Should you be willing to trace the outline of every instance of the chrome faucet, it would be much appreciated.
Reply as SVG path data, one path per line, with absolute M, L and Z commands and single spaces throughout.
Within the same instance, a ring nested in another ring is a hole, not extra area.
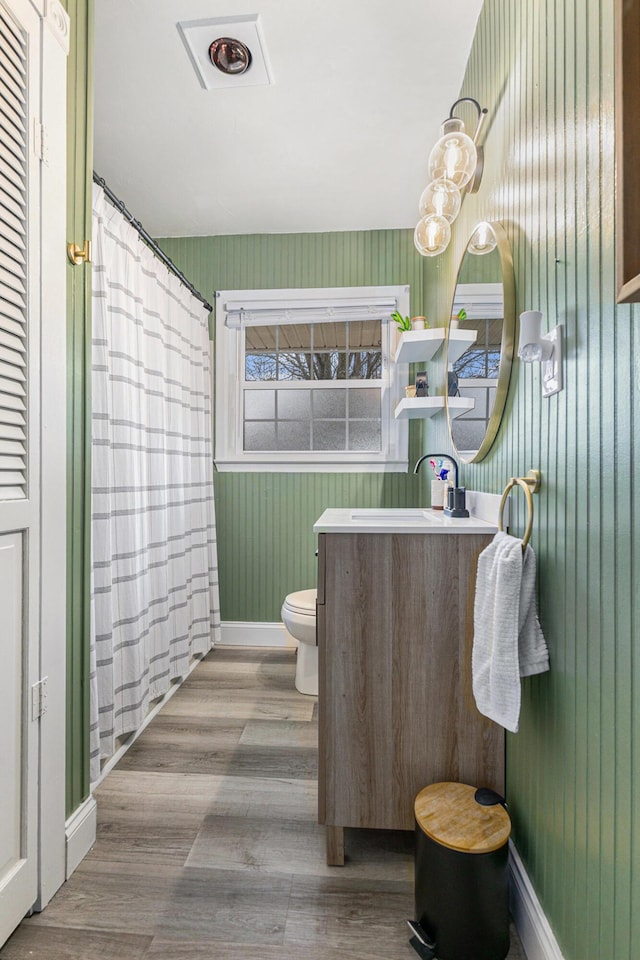
M 466 495 L 465 488 L 459 487 L 459 474 L 458 463 L 451 455 L 438 453 L 434 454 L 427 453 L 418 459 L 414 467 L 413 473 L 417 474 L 423 462 L 428 458 L 438 458 L 449 461 L 453 467 L 454 471 L 454 484 L 453 489 L 449 488 L 448 495 L 449 498 L 444 510 L 447 515 L 454 518 L 461 518 L 468 517 L 469 513 L 465 505 Z

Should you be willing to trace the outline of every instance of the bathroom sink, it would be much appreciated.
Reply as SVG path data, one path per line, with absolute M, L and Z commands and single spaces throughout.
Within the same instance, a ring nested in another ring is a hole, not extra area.
M 356 522 L 361 521 L 367 523 L 372 521 L 381 522 L 387 522 L 395 524 L 404 522 L 408 523 L 425 522 L 432 523 L 442 519 L 442 515 L 438 516 L 436 512 L 428 509 L 414 508 L 364 508 L 351 511 L 351 519 Z
M 495 533 L 497 528 L 486 522 L 472 518 L 456 519 L 445 516 L 443 512 L 427 508 L 328 508 L 314 524 L 314 533 L 382 533 L 386 534 L 399 533 L 403 534 L 420 533 L 445 534 L 450 533 Z

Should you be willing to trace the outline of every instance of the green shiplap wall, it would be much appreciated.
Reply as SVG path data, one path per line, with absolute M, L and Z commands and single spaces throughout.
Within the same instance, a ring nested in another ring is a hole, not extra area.
M 68 529 L 67 548 L 67 695 L 66 740 L 67 814 L 71 813 L 89 793 L 88 753 L 89 716 L 88 619 L 88 562 L 89 528 L 87 515 L 89 481 L 88 428 L 88 380 L 90 341 L 90 267 L 67 264 L 68 363 L 67 448 L 68 493 L 67 504 Z M 91 235 L 92 119 L 92 82 L 93 0 L 66 0 L 64 5 L 70 17 L 70 54 L 68 59 L 67 114 L 68 133 L 67 140 L 67 240 L 82 245 Z
M 540 616 L 551 654 L 552 672 L 524 681 L 520 733 L 507 739 L 507 783 L 515 840 L 567 960 L 599 956 L 630 960 L 640 951 L 640 740 L 639 707 L 640 622 L 639 449 L 634 436 L 640 410 L 640 309 L 615 305 L 614 168 L 614 0 L 485 0 L 462 91 L 489 107 L 485 176 L 479 194 L 465 199 L 450 253 L 427 265 L 427 310 L 448 312 L 457 264 L 475 220 L 501 220 L 511 239 L 516 273 L 517 310 L 542 309 L 548 326 L 565 325 L 565 391 L 547 400 L 540 396 L 540 365 L 515 364 L 502 428 L 488 459 L 461 472 L 467 486 L 500 493 L 510 476 L 541 468 L 544 486 L 535 498 L 536 519 L 532 543 L 537 554 Z M 445 423 L 430 422 L 430 440 L 439 446 L 450 444 Z M 516 530 L 524 530 L 523 498 L 516 497 Z
M 410 474 L 337 474 L 217 473 L 215 487 L 222 620 L 278 622 L 281 604 L 287 593 L 315 585 L 316 577 L 314 522 L 326 507 L 355 506 L 404 506 L 419 502 L 425 491 L 424 479 Z M 292 235 L 272 235 L 166 239 L 159 242 L 194 285 L 213 303 L 216 290 L 233 289 L 410 284 L 412 313 L 424 312 L 424 263 L 414 250 L 412 230 Z M 421 454 L 421 431 L 413 424 L 410 433 L 410 462 Z

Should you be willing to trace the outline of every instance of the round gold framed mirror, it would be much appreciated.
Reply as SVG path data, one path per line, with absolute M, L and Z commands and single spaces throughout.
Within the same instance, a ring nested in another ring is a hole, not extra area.
M 451 438 L 458 456 L 464 463 L 478 462 L 487 455 L 497 435 L 506 402 L 514 352 L 515 332 L 515 284 L 513 262 L 507 235 L 499 223 L 482 222 L 475 227 L 465 250 L 458 273 L 453 298 L 446 345 L 448 360 L 447 412 Z

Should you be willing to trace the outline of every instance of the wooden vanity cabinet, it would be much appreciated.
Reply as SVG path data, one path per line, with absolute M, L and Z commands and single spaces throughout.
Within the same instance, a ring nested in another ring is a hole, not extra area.
M 445 534 L 323 533 L 319 535 L 317 628 L 319 652 L 319 822 L 327 825 L 327 862 L 337 865 L 344 863 L 344 827 L 414 829 L 414 798 L 424 786 L 437 781 L 459 781 L 504 792 L 504 730 L 478 713 L 472 693 L 471 666 L 475 577 L 478 555 L 492 539 L 489 535 Z

